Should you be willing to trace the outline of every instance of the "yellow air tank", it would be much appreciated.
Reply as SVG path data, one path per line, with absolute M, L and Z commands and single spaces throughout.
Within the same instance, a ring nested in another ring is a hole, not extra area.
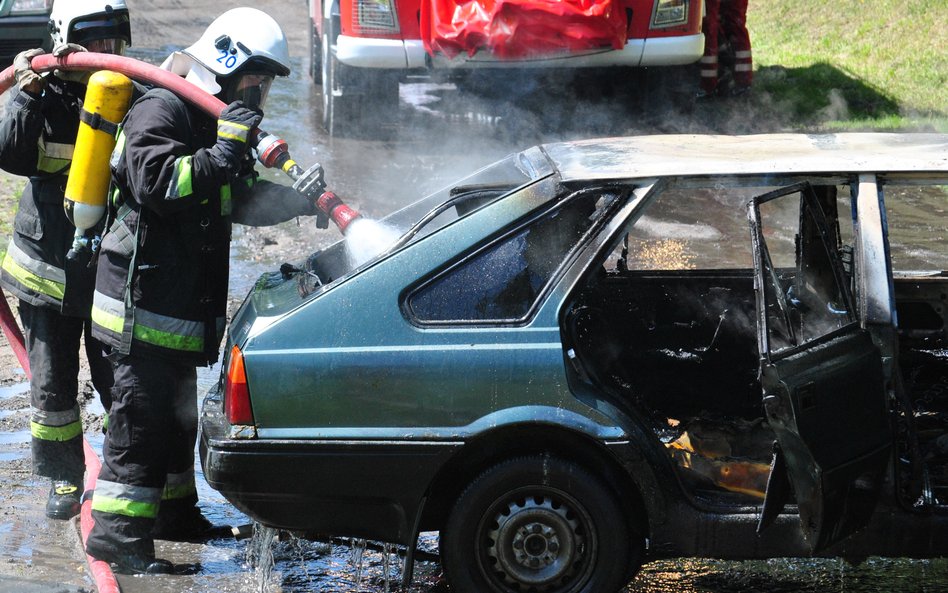
M 64 206 L 68 217 L 76 228 L 77 245 L 86 231 L 95 226 L 102 217 L 106 208 L 110 178 L 109 160 L 116 143 L 117 127 L 129 109 L 133 88 L 133 82 L 123 74 L 103 70 L 93 74 L 89 80 L 80 118 L 80 123 L 66 188 Z

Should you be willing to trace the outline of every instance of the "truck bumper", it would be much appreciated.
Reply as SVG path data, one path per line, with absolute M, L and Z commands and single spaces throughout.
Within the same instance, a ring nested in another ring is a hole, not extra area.
M 429 58 L 421 40 L 399 40 L 355 37 L 342 35 L 338 37 L 336 47 L 336 58 L 342 63 L 352 67 L 390 69 L 433 69 L 520 68 L 588 68 L 621 66 L 630 67 L 683 65 L 693 63 L 700 59 L 704 50 L 704 37 L 701 33 L 689 36 L 630 40 L 623 50 L 597 50 L 521 60 L 499 60 L 484 51 L 471 56 L 460 55 L 450 60 L 441 54 Z

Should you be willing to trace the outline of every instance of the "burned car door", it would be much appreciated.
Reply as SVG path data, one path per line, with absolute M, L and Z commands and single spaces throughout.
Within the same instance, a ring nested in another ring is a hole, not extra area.
M 859 324 L 852 288 L 853 265 L 851 248 L 840 244 L 835 186 L 816 186 L 803 182 L 757 197 L 748 205 L 753 239 L 761 381 L 765 414 L 775 434 L 774 455 L 758 532 L 769 526 L 794 494 L 806 543 L 813 553 L 838 541 L 864 526 L 873 513 L 888 462 L 893 439 L 889 421 L 882 357 L 869 332 Z

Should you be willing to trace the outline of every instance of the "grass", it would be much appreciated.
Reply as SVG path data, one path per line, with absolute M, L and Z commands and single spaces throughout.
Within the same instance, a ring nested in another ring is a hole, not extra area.
M 915 130 L 948 132 L 948 15 L 948 3 L 925 0 L 838 0 L 834 2 L 816 2 L 812 0 L 751 1 L 748 11 L 748 27 L 751 33 L 755 64 L 755 90 L 778 98 L 782 106 L 792 111 L 791 126 L 801 128 L 814 126 L 846 130 Z
M 9 238 L 12 234 L 13 222 L 21 193 L 26 183 L 26 178 L 14 176 L 0 170 L 0 259 L 6 250 Z

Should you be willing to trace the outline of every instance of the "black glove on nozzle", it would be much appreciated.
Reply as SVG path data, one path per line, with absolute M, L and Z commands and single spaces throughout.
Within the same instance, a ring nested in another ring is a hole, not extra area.
M 242 159 L 249 149 L 249 138 L 253 129 L 259 125 L 264 115 L 244 106 L 243 102 L 238 100 L 231 103 L 223 110 L 218 120 L 217 141 L 208 151 L 209 156 L 218 169 L 225 182 L 238 178 L 240 172 Z

